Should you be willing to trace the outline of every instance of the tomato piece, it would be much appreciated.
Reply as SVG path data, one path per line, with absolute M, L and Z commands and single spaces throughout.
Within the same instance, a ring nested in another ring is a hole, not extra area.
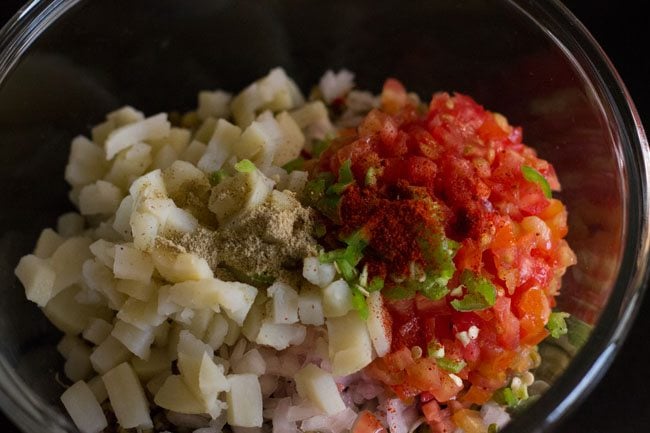
M 427 391 L 431 393 L 438 402 L 446 402 L 456 395 L 464 386 L 458 385 L 448 374 L 440 369 L 435 362 L 427 358 L 420 358 L 413 364 L 406 368 L 408 384 L 422 391 Z
M 386 431 L 381 423 L 372 413 L 367 410 L 363 410 L 365 411 L 360 412 L 355 421 L 351 430 L 351 433 L 385 433 Z
M 384 84 L 381 95 L 381 106 L 384 111 L 390 114 L 397 114 L 400 110 L 404 108 L 408 100 L 408 96 L 406 90 L 402 84 L 402 83 L 395 79 L 389 77 Z
M 443 418 L 442 417 L 441 409 L 439 403 L 435 400 L 431 400 L 426 403 L 421 405 L 421 409 L 423 414 L 425 418 L 428 423 L 435 422 L 441 422 Z
M 493 391 L 486 388 L 475 385 L 472 385 L 469 389 L 464 395 L 460 397 L 460 401 L 464 403 L 474 404 L 481 405 L 485 403 L 492 397 Z
M 520 293 L 513 298 L 514 304 L 514 311 L 520 321 L 520 325 L 522 341 L 526 341 L 530 337 L 534 342 L 538 339 L 544 331 L 545 324 L 547 323 L 551 310 L 547 295 L 544 291 L 538 288 L 531 288 Z
M 511 308 L 511 299 L 503 296 L 497 298 L 493 310 L 495 314 L 496 321 L 495 326 L 498 341 L 505 349 L 513 350 L 518 347 L 520 338 L 520 326 L 519 321 L 512 311 Z

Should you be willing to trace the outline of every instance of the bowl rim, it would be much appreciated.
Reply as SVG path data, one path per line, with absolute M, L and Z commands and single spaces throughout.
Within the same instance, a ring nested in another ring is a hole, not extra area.
M 514 417 L 503 433 L 519 431 L 538 433 L 549 430 L 581 403 L 606 372 L 628 333 L 639 310 L 648 280 L 648 258 L 650 251 L 650 234 L 649 225 L 650 207 L 648 191 L 650 183 L 650 149 L 640 118 L 631 97 L 614 66 L 598 43 L 580 21 L 558 0 L 539 2 L 532 0 L 501 0 L 511 5 L 546 33 L 563 52 L 593 91 L 608 107 L 602 107 L 614 121 L 621 150 L 620 163 L 625 170 L 626 184 L 635 200 L 624 200 L 627 224 L 623 231 L 626 246 L 616 280 L 606 306 L 583 349 L 579 351 L 566 370 L 541 397 L 536 403 L 526 410 L 526 417 Z M 63 15 L 84 0 L 29 0 L 0 30 L 0 86 L 39 35 Z M 70 422 L 60 416 L 29 389 L 0 354 L 0 407 L 13 422 L 25 431 L 73 432 Z M 607 324 L 607 317 L 617 324 L 613 327 Z

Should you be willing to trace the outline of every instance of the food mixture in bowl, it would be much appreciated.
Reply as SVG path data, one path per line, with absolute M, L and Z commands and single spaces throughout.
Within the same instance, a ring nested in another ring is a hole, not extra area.
M 552 312 L 565 270 L 577 260 L 566 242 L 567 211 L 551 192 L 561 188 L 552 166 L 522 142 L 522 128 L 510 126 L 504 116 L 486 110 L 467 95 L 435 93 L 427 105 L 395 79 L 387 79 L 380 96 L 354 89 L 352 73 L 328 71 L 306 99 L 282 69 L 275 69 L 234 96 L 223 91 L 200 92 L 197 111 L 146 116 L 129 106 L 108 114 L 105 121 L 92 129 L 92 139 L 80 136 L 73 140 L 65 176 L 79 212 L 62 215 L 56 229 L 44 229 L 32 254 L 23 257 L 15 270 L 28 296 L 65 335 L 57 348 L 65 359 L 62 402 L 81 432 L 119 431 L 273 433 L 324 432 L 334 433 L 495 432 L 509 421 L 509 411 L 521 407 L 547 385 L 532 374 L 541 361 L 537 346 L 544 338 L 565 335 L 567 313 Z

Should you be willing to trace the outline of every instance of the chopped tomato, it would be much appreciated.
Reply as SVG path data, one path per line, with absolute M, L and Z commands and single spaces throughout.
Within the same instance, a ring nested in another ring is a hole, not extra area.
M 474 410 L 466 409 L 460 409 L 452 415 L 452 419 L 458 427 L 462 429 L 466 433 L 487 433 L 487 426 L 483 422 L 482 418 L 479 412 Z

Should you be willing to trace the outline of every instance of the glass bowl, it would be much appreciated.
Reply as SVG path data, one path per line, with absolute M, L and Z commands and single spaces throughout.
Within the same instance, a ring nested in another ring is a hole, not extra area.
M 0 217 L 0 406 L 21 429 L 30 433 L 75 431 L 57 401 L 62 389 L 56 378 L 63 362 L 54 346 L 60 336 L 34 305 L 27 301 L 12 271 L 20 257 L 30 251 L 41 229 L 55 224 L 58 215 L 71 209 L 63 176 L 70 139 L 100 121 L 105 113 L 127 103 L 148 113 L 193 108 L 198 90 L 218 88 L 237 90 L 277 65 L 283 66 L 305 91 L 329 68 L 354 70 L 359 86 L 378 92 L 385 77 L 395 76 L 425 99 L 436 89 L 466 93 L 524 128 L 524 141 L 538 149 L 540 155 L 554 164 L 564 189 L 560 195 L 570 211 L 570 240 L 580 262 L 566 274 L 558 306 L 595 327 L 582 349 L 554 343 L 543 349 L 561 363 L 546 374 L 553 385 L 539 400 L 514 419 L 505 432 L 545 432 L 581 401 L 604 373 L 625 336 L 640 305 L 648 257 L 648 147 L 640 121 L 631 100 L 612 65 L 582 25 L 558 1 L 506 0 L 444 0 L 412 2 L 370 0 L 317 2 L 293 0 L 195 0 L 190 3 L 176 0 L 115 0 L 103 2 L 76 0 L 33 0 L 0 31 L 0 195 L 5 201 Z

